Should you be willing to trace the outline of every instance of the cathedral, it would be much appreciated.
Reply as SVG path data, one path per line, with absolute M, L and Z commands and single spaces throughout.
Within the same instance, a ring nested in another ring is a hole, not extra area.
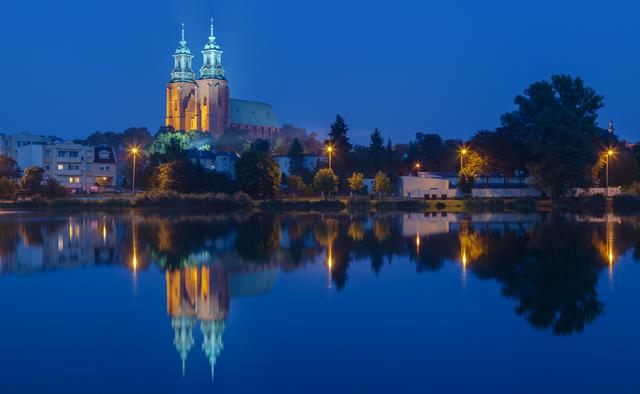
M 187 45 L 183 24 L 180 44 L 174 55 L 174 68 L 171 74 L 171 81 L 167 84 L 166 97 L 166 126 L 171 126 L 176 130 L 209 132 L 218 137 L 227 129 L 246 130 L 251 138 L 271 139 L 279 132 L 279 125 L 270 104 L 235 99 L 231 99 L 229 84 L 225 77 L 225 73 L 222 63 L 222 51 L 214 36 L 212 20 L 210 30 L 210 35 L 203 51 L 203 64 L 200 70 L 200 78 L 197 78 L 192 69 L 192 61 L 193 57 Z

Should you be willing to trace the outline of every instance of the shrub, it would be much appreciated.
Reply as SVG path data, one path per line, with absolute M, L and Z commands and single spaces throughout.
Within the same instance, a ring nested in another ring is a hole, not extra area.
M 17 191 L 17 184 L 15 180 L 5 177 L 0 177 L 0 199 L 14 199 Z
M 47 179 L 41 187 L 40 193 L 43 198 L 50 199 L 54 199 L 66 197 L 70 194 L 70 191 L 59 183 L 56 179 Z

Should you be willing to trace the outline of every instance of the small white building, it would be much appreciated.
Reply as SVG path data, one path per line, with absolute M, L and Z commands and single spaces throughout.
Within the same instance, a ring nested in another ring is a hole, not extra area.
M 303 160 L 303 164 L 304 168 L 311 172 L 315 172 L 320 168 L 327 165 L 328 161 L 327 157 L 320 155 L 312 155 L 304 155 Z M 291 162 L 289 156 L 275 156 L 272 158 L 276 161 L 280 168 L 280 172 L 284 174 L 285 176 L 289 176 L 290 172 L 290 166 Z
M 402 197 L 410 198 L 443 199 L 449 198 L 450 190 L 455 190 L 449 188 L 450 184 L 449 180 L 438 177 L 405 176 L 400 178 L 401 182 L 400 187 Z

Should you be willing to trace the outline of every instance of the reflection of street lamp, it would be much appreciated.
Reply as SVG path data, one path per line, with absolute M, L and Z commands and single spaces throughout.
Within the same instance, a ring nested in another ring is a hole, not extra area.
M 135 184 L 136 164 L 136 157 L 139 151 L 137 147 L 133 146 L 135 147 L 131 148 L 131 152 L 133 156 L 133 160 L 132 177 L 132 195 L 135 195 Z
M 614 155 L 615 152 L 611 149 L 609 149 L 606 153 L 606 186 L 605 195 L 608 199 L 609 179 L 609 161 L 611 156 Z
M 333 150 L 334 150 L 332 146 L 327 146 L 326 150 L 328 154 L 329 158 L 329 169 L 332 169 L 332 156 Z

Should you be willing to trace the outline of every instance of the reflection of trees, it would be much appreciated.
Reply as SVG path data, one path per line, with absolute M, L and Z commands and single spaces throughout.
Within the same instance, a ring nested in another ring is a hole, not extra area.
M 278 217 L 270 214 L 256 214 L 239 227 L 235 247 L 239 255 L 246 260 L 257 262 L 268 262 L 279 247 L 280 237 L 280 225 Z
M 445 261 L 451 261 L 457 259 L 459 252 L 459 241 L 456 233 L 444 233 L 431 235 L 425 238 L 421 238 L 419 250 L 410 253 L 414 256 L 417 272 L 437 271 L 441 269 Z
M 8 256 L 12 254 L 16 251 L 19 239 L 18 228 L 18 224 L 13 221 L 5 221 L 0 224 L 0 257 L 4 257 Z
M 535 327 L 544 329 L 551 328 L 555 334 L 566 335 L 576 332 L 582 332 L 586 324 L 592 323 L 602 312 L 603 304 L 598 300 L 596 288 L 600 263 L 597 250 L 592 244 L 590 234 L 584 226 L 572 225 L 564 219 L 555 217 L 534 228 L 529 235 L 519 235 L 509 232 L 502 236 L 493 236 L 487 247 L 487 254 L 472 268 L 481 277 L 493 277 L 503 283 L 503 294 L 519 300 L 516 311 Z

